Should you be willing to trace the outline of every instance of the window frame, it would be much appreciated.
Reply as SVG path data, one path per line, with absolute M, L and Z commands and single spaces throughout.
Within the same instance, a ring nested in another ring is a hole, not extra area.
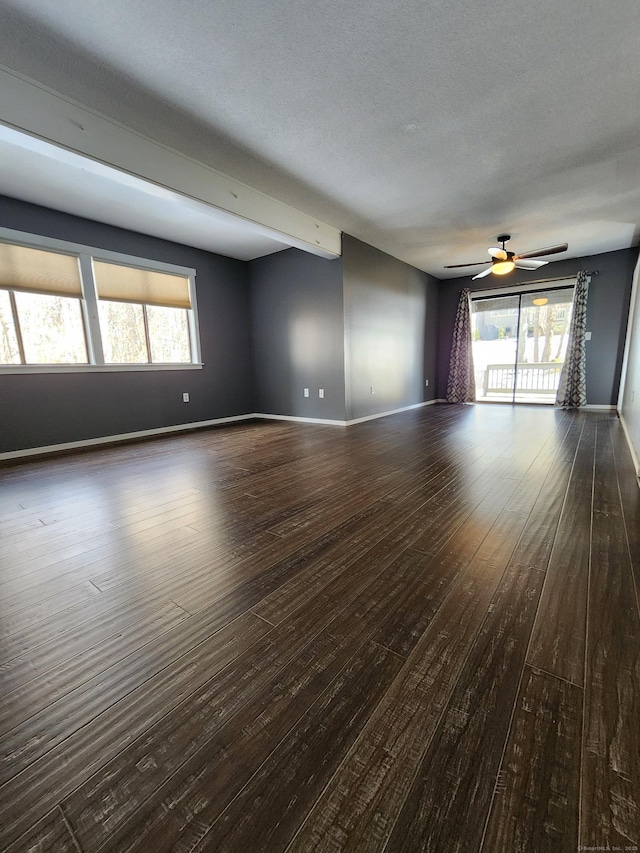
M 0 364 L 0 374 L 157 371 L 203 369 L 201 353 L 194 269 L 89 246 L 0 227 L 0 241 L 37 249 L 47 250 L 78 257 L 82 287 L 81 308 L 89 364 Z M 137 363 L 115 364 L 105 363 L 98 311 L 99 300 L 93 270 L 93 260 L 99 260 L 136 268 L 180 275 L 188 278 L 191 309 L 181 309 L 187 311 L 191 356 L 191 362 L 171 363 Z M 13 312 L 15 308 L 14 291 L 6 289 L 10 296 Z

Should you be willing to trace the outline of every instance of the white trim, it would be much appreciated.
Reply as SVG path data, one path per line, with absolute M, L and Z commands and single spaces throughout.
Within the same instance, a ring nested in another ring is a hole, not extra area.
M 470 299 L 479 299 L 494 296 L 507 296 L 518 295 L 519 293 L 540 291 L 567 288 L 575 285 L 577 274 L 572 276 L 564 277 L 546 283 L 530 284 L 525 283 L 501 286 L 481 291 L 470 291 Z
M 372 420 L 407 411 L 435 404 L 441 402 L 445 402 L 444 400 L 434 399 L 392 410 L 386 411 L 381 413 L 348 420 L 346 425 L 352 425 Z
M 38 456 L 52 453 L 126 441 L 195 429 L 257 418 L 254 414 L 241 415 L 189 423 L 119 434 L 32 448 L 15 451 L 0 452 L 0 461 L 32 456 Z
M 181 275 L 186 277 L 195 276 L 196 270 L 192 268 L 126 254 L 109 250 L 36 234 L 32 232 L 26 232 L 0 227 L 0 238 L 3 242 L 16 243 L 38 249 L 48 249 L 65 254 L 76 255 L 86 254 L 97 260 L 102 260 L 142 269 L 147 269 Z
M 202 369 L 204 365 L 200 363 L 184 362 L 186 363 L 154 364 L 92 364 L 36 365 L 0 365 L 0 375 L 15 374 L 42 374 L 65 373 L 90 373 L 101 372 L 162 371 L 185 370 Z
M 637 479 L 640 487 L 640 458 L 632 441 L 631 436 L 624 418 L 621 413 L 619 417 L 631 455 Z
M 621 376 L 618 399 L 618 409 L 622 411 L 627 375 L 629 357 L 631 346 L 631 334 L 633 329 L 637 299 L 637 292 L 640 285 L 640 255 L 634 271 L 632 282 L 632 288 L 629 306 L 629 313 L 625 338 L 625 346 L 621 371 Z
M 256 413 L 253 416 L 258 419 L 262 419 L 294 422 L 299 423 L 305 423 L 321 425 L 342 426 L 346 426 L 347 422 L 344 420 L 322 419 L 305 417 L 280 415 L 276 414 Z
M 579 407 L 579 411 L 583 411 L 590 412 L 588 411 L 599 412 L 616 413 L 618 408 L 614 405 L 585 404 L 587 405 Z
M 80 306 L 84 316 L 84 325 L 85 339 L 88 358 L 91 365 L 104 364 L 105 362 L 99 316 L 98 298 L 93 275 L 93 268 L 91 255 L 83 252 L 78 254 L 78 258 L 83 294 Z
M 0 65 L 0 88 L 2 92 L 2 123 L 59 146 L 209 205 L 231 216 L 237 223 L 240 219 L 252 224 L 252 228 L 287 246 L 294 246 L 323 257 L 332 258 L 341 256 L 341 232 L 336 228 L 263 193 L 209 166 L 149 138 L 39 83 Z
M 339 426 L 347 426 L 358 423 L 445 401 L 436 399 L 394 410 L 349 421 L 342 420 L 320 419 L 261 413 L 252 413 L 222 418 L 182 424 L 120 434 L 106 436 L 14 451 L 0 452 L 0 461 L 15 459 L 26 457 L 45 455 L 52 453 L 126 441 L 201 428 L 253 419 L 281 420 L 295 422 Z
M 190 339 L 191 363 L 197 366 L 202 366 L 202 357 L 201 344 L 199 330 L 199 319 L 197 301 L 195 271 L 189 274 L 189 288 L 191 305 L 191 309 L 187 311 L 187 319 Z
M 348 426 L 380 418 L 395 414 L 445 401 L 438 399 L 434 399 L 396 409 L 383 412 L 359 418 L 347 420 L 337 420 L 270 414 L 255 413 L 254 417 L 262 419 L 284 420 L 293 422 L 308 423 L 323 425 Z
M 320 425 L 349 426 L 403 412 L 440 403 L 446 403 L 445 399 L 439 398 L 432 400 L 385 412 L 347 421 L 343 420 L 320 419 L 261 413 L 252 413 L 151 429 L 44 446 L 14 451 L 0 452 L 0 462 L 35 456 L 42 456 L 64 451 L 116 443 L 209 427 L 223 424 L 255 419 L 278 420 L 301 423 L 308 423 Z M 630 450 L 637 476 L 640 481 L 640 461 L 633 446 L 623 417 L 619 416 Z M 616 412 L 616 406 L 584 406 L 580 410 Z

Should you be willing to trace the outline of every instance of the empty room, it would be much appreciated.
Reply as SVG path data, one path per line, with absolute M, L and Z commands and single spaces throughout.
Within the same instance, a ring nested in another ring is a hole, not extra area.
M 4 0 L 0 7 L 0 837 L 2 853 L 186 853 L 418 853 L 559 853 L 582 850 L 638 850 L 640 843 L 640 185 L 640 8 L 637 3 L 452 2 L 246 3 Z

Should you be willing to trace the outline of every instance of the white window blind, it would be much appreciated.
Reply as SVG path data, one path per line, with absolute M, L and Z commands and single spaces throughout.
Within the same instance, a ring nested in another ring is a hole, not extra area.
M 82 297 L 82 289 L 78 257 L 9 243 L 0 243 L 0 288 L 18 291 L 25 291 L 59 296 Z
M 93 267 L 97 290 L 99 299 L 133 303 L 140 303 L 168 307 L 191 309 L 191 303 L 188 278 L 180 275 L 121 265 L 94 259 Z

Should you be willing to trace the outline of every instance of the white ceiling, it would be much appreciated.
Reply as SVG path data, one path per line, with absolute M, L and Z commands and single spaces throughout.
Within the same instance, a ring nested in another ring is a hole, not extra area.
M 0 54 L 5 67 L 26 76 L 138 132 L 439 277 L 449 276 L 443 264 L 482 260 L 500 231 L 514 235 L 510 248 L 520 252 L 568 241 L 567 258 L 635 246 L 640 235 L 640 4 L 635 0 L 562 0 L 484 0 L 371 0 L 295 2 L 284 0 L 191 0 L 187 5 L 170 0 L 56 0 L 3 0 L 0 16 Z M 0 162 L 0 192 L 7 176 Z

